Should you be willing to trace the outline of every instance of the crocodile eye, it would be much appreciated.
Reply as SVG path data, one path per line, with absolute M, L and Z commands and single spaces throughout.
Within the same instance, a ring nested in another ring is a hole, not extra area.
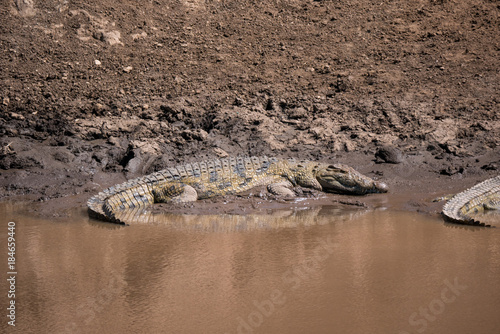
M 341 173 L 339 174 L 344 174 L 349 173 L 344 169 L 334 165 L 329 165 L 326 169 L 327 171 L 332 172 Z

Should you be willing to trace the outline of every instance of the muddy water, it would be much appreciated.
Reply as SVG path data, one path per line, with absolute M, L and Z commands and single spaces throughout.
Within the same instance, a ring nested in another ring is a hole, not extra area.
M 89 220 L 84 211 L 77 211 L 67 222 L 35 219 L 15 213 L 19 208 L 4 204 L 0 206 L 2 258 L 0 268 L 4 278 L 7 271 L 6 246 L 7 221 L 16 222 L 16 332 L 23 333 L 428 333 L 500 333 L 500 229 L 462 228 L 444 224 L 437 218 L 402 212 L 345 210 L 338 207 L 324 207 L 315 210 L 281 211 L 268 215 L 248 216 L 166 216 L 151 222 L 122 227 Z M 7 287 L 3 278 L 0 284 L 2 329 L 7 327 Z

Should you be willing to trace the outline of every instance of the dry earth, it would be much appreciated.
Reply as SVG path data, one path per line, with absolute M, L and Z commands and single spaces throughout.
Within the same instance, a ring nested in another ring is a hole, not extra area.
M 500 70 L 499 5 L 496 1 L 462 0 L 380 1 L 359 0 L 337 1 L 287 0 L 256 1 L 198 0 L 159 0 L 131 1 L 1 0 L 0 13 L 0 195 L 3 199 L 40 201 L 51 214 L 60 215 L 70 207 L 83 207 L 88 196 L 126 178 L 145 174 L 177 163 L 231 155 L 267 155 L 345 162 L 370 176 L 387 181 L 393 192 L 385 197 L 394 207 L 437 212 L 440 208 L 427 204 L 432 196 L 461 190 L 498 173 L 500 162 Z

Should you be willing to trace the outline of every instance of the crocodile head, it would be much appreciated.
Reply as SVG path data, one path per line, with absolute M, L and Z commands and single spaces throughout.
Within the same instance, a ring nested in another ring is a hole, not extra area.
M 325 164 L 317 167 L 315 171 L 315 176 L 317 180 L 322 187 L 323 191 L 328 192 L 332 192 L 346 194 L 361 195 L 369 193 L 384 193 L 388 191 L 388 186 L 384 183 L 376 181 L 366 176 L 347 166 L 338 164 L 330 165 Z

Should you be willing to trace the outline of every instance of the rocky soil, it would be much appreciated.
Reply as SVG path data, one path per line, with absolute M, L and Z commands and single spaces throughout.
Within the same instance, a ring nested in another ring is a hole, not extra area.
M 222 0 L 69 1 L 2 0 L 0 8 L 0 196 L 5 200 L 40 201 L 54 216 L 71 207 L 83 207 L 87 197 L 113 184 L 178 163 L 231 155 L 268 155 L 348 163 L 368 175 L 385 181 L 391 188 L 390 202 L 398 208 L 435 211 L 439 208 L 426 204 L 431 196 L 461 190 L 498 173 L 500 166 L 500 34 L 499 23 L 500 5 L 495 1 L 465 0 L 379 1 L 357 0 L 339 1 L 287 0 L 256 1 Z

